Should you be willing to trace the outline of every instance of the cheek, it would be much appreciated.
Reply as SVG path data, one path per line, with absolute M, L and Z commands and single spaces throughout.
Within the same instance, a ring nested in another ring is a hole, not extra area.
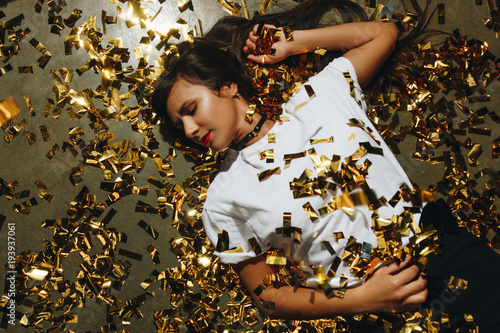
M 229 103 L 223 103 L 220 107 L 218 111 L 218 118 L 221 123 L 224 123 L 230 126 L 234 126 L 238 120 L 237 113 L 234 107 Z

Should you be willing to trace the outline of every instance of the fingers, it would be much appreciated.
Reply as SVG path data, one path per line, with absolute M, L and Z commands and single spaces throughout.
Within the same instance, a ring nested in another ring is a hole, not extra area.
M 260 43 L 260 37 L 257 31 L 259 26 L 258 24 L 253 27 L 252 31 L 249 32 L 249 35 L 245 43 L 244 50 L 244 52 L 249 54 L 256 50 Z M 271 25 L 266 25 L 264 26 L 271 27 L 275 27 Z
M 399 263 L 395 263 L 395 262 L 385 266 L 380 267 L 379 270 L 385 271 L 385 273 L 390 274 L 396 274 L 401 271 L 409 264 L 410 260 L 409 256 L 408 258 L 405 259 L 405 260 L 398 264 Z
M 244 49 L 245 50 L 246 47 L 247 51 L 245 51 L 245 52 L 249 53 L 257 48 L 257 46 L 259 42 L 259 38 L 252 32 L 250 32 L 245 44 Z
M 422 275 L 417 265 L 411 265 L 410 257 L 400 263 L 395 263 L 379 268 L 367 282 L 368 290 L 378 290 L 378 294 L 373 298 L 375 302 L 380 301 L 382 311 L 395 312 L 399 312 L 418 309 L 426 301 L 427 295 L 427 281 Z M 368 286 L 371 278 L 372 283 Z
M 247 55 L 247 59 L 256 63 L 265 64 L 269 63 L 268 62 L 265 55 L 259 55 L 251 54 L 251 53 Z
M 243 47 L 244 52 L 249 55 L 255 55 L 259 58 L 248 57 L 248 59 L 257 62 L 266 64 L 275 62 L 274 60 L 266 61 L 265 58 L 259 57 L 261 55 L 269 55 L 271 49 L 275 43 L 279 43 L 281 37 L 277 38 L 273 37 L 274 36 L 269 34 L 272 32 L 267 32 L 266 37 L 264 37 L 265 41 L 263 40 L 261 31 L 259 32 L 259 28 L 271 29 L 275 29 L 277 28 L 273 25 L 266 24 L 261 26 L 259 25 L 255 25 L 252 30 L 249 34 L 247 38 Z
M 410 295 L 417 294 L 425 290 L 426 290 L 427 284 L 427 280 L 421 276 L 420 276 L 415 280 L 405 284 L 403 288 L 404 292 L 406 295 Z
M 420 270 L 417 265 L 413 265 L 408 267 L 407 267 L 394 274 L 394 276 L 396 276 L 400 279 L 402 284 L 404 284 L 408 283 L 416 278 L 420 274 Z
M 426 300 L 428 294 L 427 287 L 427 281 L 420 273 L 419 268 L 415 266 L 411 266 L 400 272 L 396 278 L 400 279 L 400 283 L 402 283 L 400 292 L 403 297 L 402 297 L 400 305 L 401 309 L 398 311 L 414 310 L 419 308 Z
M 411 257 L 409 256 L 407 256 L 406 259 L 399 264 L 398 267 L 403 268 L 407 266 L 411 261 Z
M 411 295 L 404 300 L 401 305 L 399 311 L 402 311 L 415 310 L 419 309 L 426 300 L 428 295 L 428 293 L 427 289 L 425 289 L 420 292 L 415 294 Z

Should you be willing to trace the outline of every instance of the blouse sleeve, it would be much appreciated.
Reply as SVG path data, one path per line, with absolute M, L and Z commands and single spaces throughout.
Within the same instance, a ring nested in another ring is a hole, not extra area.
M 216 249 L 214 254 L 219 257 L 224 264 L 235 264 L 254 257 L 257 255 L 250 244 L 249 240 L 255 237 L 255 233 L 248 223 L 240 219 L 218 213 L 208 210 L 203 210 L 203 223 L 208 237 Z M 224 232 L 226 232 L 229 239 L 229 244 L 227 249 L 223 251 L 217 251 L 217 245 Z
M 340 57 L 335 59 L 326 66 L 323 71 L 324 71 L 326 75 L 330 75 L 335 78 L 342 77 L 345 79 L 347 84 L 349 85 L 351 97 L 352 97 L 360 103 L 364 104 L 359 106 L 366 110 L 366 104 L 364 100 L 364 95 L 360 85 L 359 86 L 357 75 L 353 66 L 351 62 L 347 58 L 343 57 Z

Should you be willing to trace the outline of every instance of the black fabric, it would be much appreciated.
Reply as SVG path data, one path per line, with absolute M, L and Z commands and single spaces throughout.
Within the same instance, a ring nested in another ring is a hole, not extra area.
M 478 325 L 480 333 L 500 333 L 500 256 L 479 239 L 465 230 L 460 228 L 449 206 L 444 200 L 440 199 L 435 202 L 427 203 L 422 212 L 420 223 L 422 229 L 431 224 L 441 232 L 441 243 L 440 248 L 443 252 L 439 255 L 431 255 L 425 269 L 426 277 L 428 281 L 428 298 L 423 307 L 432 310 L 439 315 L 445 310 L 450 316 L 449 328 L 441 329 L 440 332 L 447 333 L 455 332 L 459 328 L 469 327 L 463 314 L 471 314 L 474 319 L 474 324 Z M 356 321 L 352 318 L 346 318 L 351 327 L 351 332 L 364 333 L 374 333 L 385 332 L 380 320 L 374 325 Z M 450 295 L 446 291 L 446 287 L 451 276 L 469 281 L 466 291 L 459 290 Z
M 240 142 L 231 146 L 231 148 L 237 151 L 239 151 L 243 149 L 251 139 L 253 139 L 260 131 L 263 125 L 267 119 L 267 115 L 262 113 L 261 118 L 257 124 L 252 131 L 245 136 Z
M 465 323 L 464 314 L 472 314 L 475 324 L 479 326 L 481 332 L 500 332 L 500 255 L 495 252 L 482 241 L 462 228 L 458 228 L 458 225 L 448 205 L 442 198 L 435 202 L 428 203 L 423 210 L 420 223 L 424 227 L 432 223 L 437 229 L 443 229 L 441 249 L 443 254 L 431 256 L 426 266 L 429 296 L 425 306 L 437 312 L 442 312 L 446 307 L 450 316 L 450 325 L 452 329 L 459 327 Z M 467 280 L 468 284 L 466 291 L 458 291 L 451 295 L 445 292 L 445 287 L 451 276 Z

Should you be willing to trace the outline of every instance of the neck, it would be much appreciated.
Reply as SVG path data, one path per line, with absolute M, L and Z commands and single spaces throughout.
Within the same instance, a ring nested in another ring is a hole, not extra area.
M 249 124 L 245 119 L 248 107 L 248 103 L 245 102 L 244 111 L 242 114 L 242 124 L 241 129 L 238 134 L 237 139 L 233 142 L 237 143 L 241 142 L 246 136 L 254 130 L 256 126 L 262 119 L 262 115 L 258 113 L 257 109 L 253 115 L 252 120 Z M 260 129 L 256 135 L 252 139 L 246 143 L 245 147 L 249 146 L 258 141 L 266 135 L 270 131 L 274 124 L 274 121 L 268 119 L 261 125 Z

